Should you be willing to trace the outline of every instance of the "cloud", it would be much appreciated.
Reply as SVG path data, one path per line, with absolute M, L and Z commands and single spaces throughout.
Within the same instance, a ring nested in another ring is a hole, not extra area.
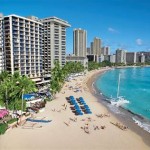
M 138 38 L 137 40 L 136 38 L 136 44 L 140 46 L 144 44 L 143 43 L 142 39 Z
M 109 27 L 108 30 L 109 32 L 113 33 L 117 33 L 119 32 L 115 29 L 111 27 Z

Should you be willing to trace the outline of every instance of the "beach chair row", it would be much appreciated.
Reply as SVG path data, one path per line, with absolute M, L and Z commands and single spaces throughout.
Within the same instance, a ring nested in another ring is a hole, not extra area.
M 67 99 L 70 104 L 71 105 L 73 105 L 69 108 L 71 108 L 72 112 L 76 115 L 91 114 L 92 114 L 92 113 L 89 107 L 84 100 L 83 97 L 80 97 L 76 99 L 75 100 L 74 96 L 71 96 Z

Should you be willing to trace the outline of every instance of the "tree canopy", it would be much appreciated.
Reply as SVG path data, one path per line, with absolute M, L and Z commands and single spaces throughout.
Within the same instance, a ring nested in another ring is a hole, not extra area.
M 51 70 L 51 77 L 50 86 L 50 90 L 52 94 L 56 94 L 55 93 L 60 91 L 64 83 L 65 78 L 70 74 L 73 73 L 83 72 L 84 70 L 84 66 L 79 62 L 67 62 L 61 69 L 59 62 L 57 61 L 54 62 L 55 67 Z
M 15 72 L 13 75 L 8 73 L 9 72 L 5 71 L 0 74 L 0 105 L 5 106 L 5 107 L 10 109 L 14 109 L 15 105 L 16 105 L 19 110 L 21 108 L 21 104 L 22 94 L 27 93 L 29 93 L 35 91 L 36 89 L 35 83 L 32 80 L 25 76 L 22 76 L 18 73 L 20 72 Z

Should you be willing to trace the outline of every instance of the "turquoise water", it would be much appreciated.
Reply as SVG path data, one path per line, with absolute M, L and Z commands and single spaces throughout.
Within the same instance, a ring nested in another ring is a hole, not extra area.
M 120 74 L 120 90 L 119 94 L 120 96 L 124 96 L 130 103 L 129 104 L 125 104 L 123 107 L 129 110 L 146 118 L 150 120 L 150 67 L 140 67 L 142 68 L 137 67 L 133 68 L 119 69 L 111 70 L 109 71 L 100 76 L 95 83 L 97 89 L 98 89 L 106 96 L 110 98 L 113 97 L 113 98 L 117 97 L 117 91 L 119 72 Z

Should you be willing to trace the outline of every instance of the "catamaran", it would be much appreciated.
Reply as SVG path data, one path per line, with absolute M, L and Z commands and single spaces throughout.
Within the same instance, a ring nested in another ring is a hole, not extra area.
M 119 73 L 118 85 L 117 94 L 117 98 L 111 98 L 111 101 L 110 101 L 112 105 L 114 105 L 118 107 L 123 105 L 129 103 L 129 101 L 125 99 L 124 98 L 123 96 L 119 96 L 120 84 L 120 75 Z

